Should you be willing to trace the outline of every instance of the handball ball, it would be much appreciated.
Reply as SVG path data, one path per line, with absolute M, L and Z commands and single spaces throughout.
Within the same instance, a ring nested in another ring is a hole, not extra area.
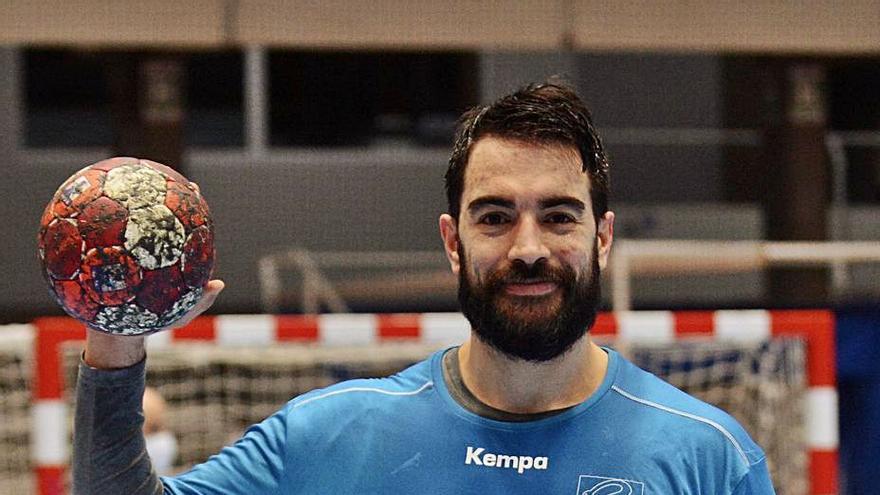
M 61 185 L 43 213 L 38 238 L 38 250 L 44 274 L 52 294 L 67 313 L 91 327 L 111 334 L 130 335 L 148 334 L 169 326 L 195 305 L 210 277 L 214 261 L 213 225 L 207 205 L 196 186 L 170 167 L 147 160 L 122 157 L 105 160 L 81 169 Z

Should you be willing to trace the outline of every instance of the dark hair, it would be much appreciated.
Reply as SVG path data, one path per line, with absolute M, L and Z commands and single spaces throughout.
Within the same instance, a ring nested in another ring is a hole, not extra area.
M 570 87 L 556 82 L 547 82 L 527 86 L 490 104 L 474 107 L 462 115 L 457 126 L 453 148 L 445 178 L 449 214 L 458 221 L 463 191 L 465 170 L 473 144 L 483 136 L 492 136 L 516 140 L 534 144 L 561 144 L 575 147 L 579 150 L 582 162 L 582 170 L 590 176 L 592 211 L 597 222 L 608 211 L 609 177 L 609 161 L 593 124 L 589 110 Z

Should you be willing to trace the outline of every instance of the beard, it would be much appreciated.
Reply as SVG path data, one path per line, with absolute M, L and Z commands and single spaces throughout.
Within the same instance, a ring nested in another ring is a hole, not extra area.
M 458 298 L 464 315 L 470 323 L 477 338 L 508 357 L 533 362 L 546 362 L 566 353 L 589 331 L 595 321 L 601 296 L 597 245 L 594 240 L 590 269 L 579 278 L 571 267 L 551 267 L 544 258 L 530 266 L 518 259 L 487 274 L 483 283 L 471 283 L 464 250 L 459 239 L 460 266 Z M 557 289 L 543 296 L 516 296 L 505 293 L 506 285 L 537 280 L 555 283 Z

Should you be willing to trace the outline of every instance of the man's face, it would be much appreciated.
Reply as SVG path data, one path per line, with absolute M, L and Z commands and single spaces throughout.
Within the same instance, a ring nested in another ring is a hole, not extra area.
M 559 145 L 538 145 L 485 136 L 473 146 L 465 176 L 459 222 L 446 215 L 440 218 L 441 231 L 453 271 L 460 277 L 459 298 L 464 312 L 479 339 L 510 357 L 532 361 L 548 361 L 562 354 L 583 337 L 594 321 L 599 299 L 599 273 L 606 263 L 612 237 L 613 213 L 607 213 L 596 226 L 591 207 L 588 175 L 582 171 L 580 155 L 575 148 Z

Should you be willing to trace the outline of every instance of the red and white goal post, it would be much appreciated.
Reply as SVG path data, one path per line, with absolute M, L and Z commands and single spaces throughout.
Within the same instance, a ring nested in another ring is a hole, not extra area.
M 801 339 L 805 346 L 807 387 L 803 410 L 808 480 L 804 485 L 810 495 L 836 495 L 838 488 L 838 425 L 833 312 L 827 311 L 798 311 L 733 310 L 697 312 L 665 312 L 661 311 L 602 313 L 591 332 L 599 341 L 676 343 L 680 340 L 753 342 L 781 338 Z M 186 327 L 149 336 L 148 349 L 171 347 L 176 343 L 204 343 L 222 347 L 275 347 L 279 344 L 307 344 L 324 347 L 410 342 L 440 347 L 462 342 L 469 334 L 468 322 L 458 313 L 427 313 L 423 314 L 333 314 L 313 316 L 233 315 L 200 317 Z M 38 495 L 59 495 L 65 493 L 70 449 L 70 407 L 65 396 L 65 373 L 61 349 L 67 343 L 85 339 L 84 326 L 67 317 L 52 317 L 35 320 L 32 420 L 32 455 Z

